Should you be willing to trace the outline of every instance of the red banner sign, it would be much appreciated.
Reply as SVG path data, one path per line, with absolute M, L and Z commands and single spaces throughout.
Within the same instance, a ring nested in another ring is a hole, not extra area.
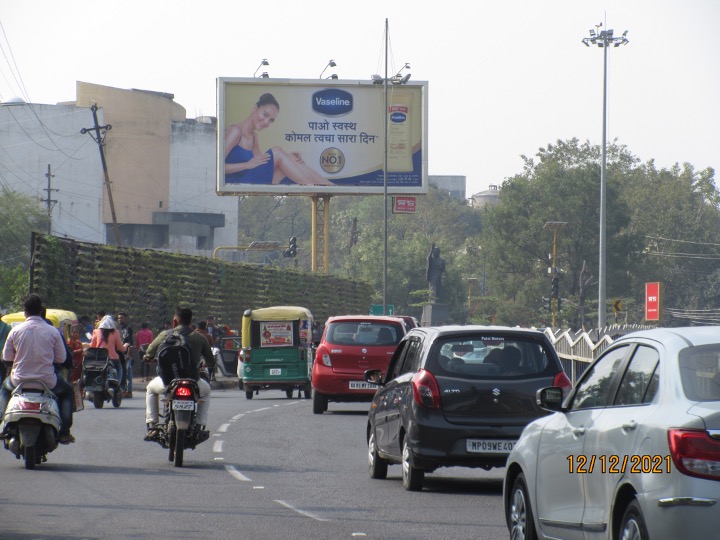
M 659 282 L 650 282 L 645 284 L 646 293 L 645 308 L 645 319 L 649 321 L 659 321 L 661 312 L 661 288 Z
M 402 214 L 415 213 L 416 209 L 416 198 L 408 196 L 393 196 L 392 199 L 392 212 L 395 214 Z

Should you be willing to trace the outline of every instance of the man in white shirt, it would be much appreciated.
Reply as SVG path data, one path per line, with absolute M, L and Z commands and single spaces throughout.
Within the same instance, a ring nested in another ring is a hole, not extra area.
M 2 360 L 12 364 L 10 375 L 3 382 L 0 392 L 0 411 L 4 414 L 13 389 L 21 382 L 31 379 L 43 381 L 57 397 L 62 424 L 59 435 L 59 443 L 68 444 L 76 441 L 71 434 L 73 403 L 73 390 L 69 383 L 56 375 L 55 365 L 62 365 L 66 359 L 66 349 L 62 338 L 55 327 L 49 325 L 42 317 L 42 300 L 37 294 L 31 294 L 24 300 L 24 309 L 26 320 L 11 329 L 2 352 Z

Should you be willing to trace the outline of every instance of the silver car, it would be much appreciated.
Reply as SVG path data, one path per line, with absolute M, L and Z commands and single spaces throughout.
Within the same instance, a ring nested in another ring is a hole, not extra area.
M 558 388 L 539 389 L 537 396 L 540 406 L 557 412 L 528 424 L 508 459 L 504 484 L 505 515 L 512 538 L 615 539 L 699 539 L 720 537 L 720 408 L 720 326 L 656 329 L 632 333 L 617 340 L 589 367 L 564 401 Z

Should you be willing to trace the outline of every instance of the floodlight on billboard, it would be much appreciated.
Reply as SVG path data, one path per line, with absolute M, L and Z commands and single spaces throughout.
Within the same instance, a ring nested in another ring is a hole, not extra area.
M 389 194 L 427 194 L 427 82 L 420 81 L 391 87 L 388 94 L 388 140 L 384 141 L 384 89 L 370 81 L 219 78 L 217 82 L 218 123 L 217 190 L 218 195 L 270 194 L 277 195 L 345 194 L 350 195 L 384 194 L 384 154 L 387 150 L 387 185 Z

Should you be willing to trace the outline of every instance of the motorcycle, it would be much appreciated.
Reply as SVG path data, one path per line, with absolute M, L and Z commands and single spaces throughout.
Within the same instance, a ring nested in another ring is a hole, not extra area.
M 83 359 L 83 385 L 85 398 L 93 403 L 94 407 L 98 409 L 103 407 L 104 403 L 111 401 L 115 408 L 120 407 L 123 394 L 118 377 L 117 370 L 112 366 L 106 348 L 88 348 L 85 352 Z
M 157 426 L 158 434 L 154 441 L 158 443 L 164 448 L 169 450 L 168 459 L 173 462 L 175 467 L 183 467 L 184 449 L 192 449 L 209 438 L 209 431 L 201 431 L 196 421 L 197 410 L 199 399 L 199 388 L 197 382 L 192 379 L 174 379 L 168 386 L 162 399 L 163 405 L 161 416 L 161 421 Z
M 61 423 L 59 408 L 55 396 L 44 382 L 37 380 L 27 380 L 22 382 L 13 390 L 5 413 L 0 424 L 0 432 L 3 437 L 4 447 L 15 455 L 17 459 L 24 458 L 25 469 L 34 469 L 36 465 L 47 461 L 47 455 L 58 447 L 58 439 Z M 29 388 L 23 388 L 27 384 L 34 386 L 41 386 L 43 389 Z

